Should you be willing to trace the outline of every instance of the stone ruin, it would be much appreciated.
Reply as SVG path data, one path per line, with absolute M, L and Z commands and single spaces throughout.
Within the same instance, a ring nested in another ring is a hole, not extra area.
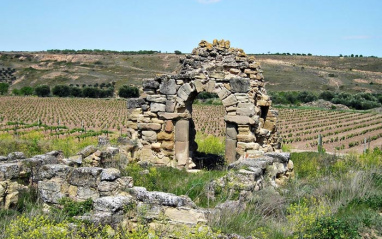
M 271 108 L 271 101 L 265 89 L 264 79 L 260 65 L 256 62 L 254 57 L 246 55 L 242 49 L 230 48 L 230 41 L 214 40 L 212 44 L 202 40 L 198 47 L 193 50 L 191 54 L 180 60 L 182 65 L 179 74 L 173 75 L 162 75 L 152 79 L 143 80 L 143 94 L 138 98 L 127 100 L 128 115 L 128 136 L 135 144 L 134 154 L 137 159 L 145 160 L 157 165 L 163 165 L 181 168 L 190 168 L 194 166 L 192 158 L 197 149 L 194 125 L 192 118 L 192 104 L 197 95 L 202 92 L 216 93 L 222 101 L 225 108 L 226 114 L 224 119 L 226 123 L 226 140 L 225 159 L 229 164 L 240 158 L 252 158 L 262 155 L 267 152 L 279 152 L 281 144 L 276 129 L 277 112 Z
M 190 226 L 205 225 L 216 218 L 223 217 L 223 212 L 239 213 L 245 206 L 252 194 L 269 185 L 276 188 L 293 175 L 293 163 L 290 159 L 290 154 L 280 152 L 280 143 L 276 128 L 277 112 L 271 109 L 271 102 L 266 93 L 261 69 L 253 57 L 249 57 L 240 49 L 230 48 L 229 41 L 215 41 L 211 44 L 203 40 L 192 54 L 181 60 L 182 66 L 179 75 L 163 75 L 143 82 L 144 92 L 140 98 L 127 100 L 129 133 L 128 138 L 120 138 L 117 145 L 111 146 L 107 138 L 100 137 L 98 147 L 88 146 L 76 155 L 66 158 L 59 150 L 27 158 L 20 152 L 11 153 L 7 156 L 0 156 L 0 208 L 11 208 L 18 203 L 20 194 L 33 187 L 37 190 L 39 199 L 48 207 L 57 205 L 61 198 L 70 198 L 76 201 L 83 201 L 89 198 L 93 200 L 93 212 L 78 218 L 96 223 L 107 224 L 129 228 L 136 226 L 141 217 L 153 228 L 160 226 Z M 227 175 L 212 181 L 206 187 L 208 197 L 212 202 L 223 191 L 231 195 L 238 195 L 238 198 L 221 203 L 213 208 L 198 208 L 188 196 L 179 196 L 164 192 L 148 191 L 143 187 L 134 186 L 134 179 L 117 168 L 124 168 L 129 162 L 138 161 L 143 165 L 149 164 L 185 168 L 192 166 L 192 157 L 197 148 L 192 118 L 192 103 L 199 92 L 217 93 L 226 109 L 225 119 L 227 128 L 225 158 L 228 164 Z M 126 213 L 126 208 L 133 209 Z

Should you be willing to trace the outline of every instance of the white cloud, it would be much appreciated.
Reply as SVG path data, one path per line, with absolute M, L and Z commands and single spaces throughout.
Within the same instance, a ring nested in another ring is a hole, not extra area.
M 206 4 L 216 3 L 221 1 L 223 0 L 197 0 L 199 3 Z

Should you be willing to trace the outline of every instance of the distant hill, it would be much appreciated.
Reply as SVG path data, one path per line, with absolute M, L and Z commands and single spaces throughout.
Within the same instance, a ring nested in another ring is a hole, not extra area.
M 35 86 L 39 84 L 48 84 L 52 86 L 57 84 L 90 85 L 115 82 L 117 88 L 124 84 L 140 85 L 142 79 L 153 77 L 158 74 L 173 73 L 180 69 L 179 59 L 182 55 L 160 53 L 139 55 L 129 55 L 108 53 L 96 54 L 63 54 L 23 52 L 0 52 L 0 69 L 14 69 L 11 76 L 7 75 L 7 80 L 12 79 L 11 89 L 26 86 Z M 266 88 L 271 91 L 309 90 L 307 91 L 336 90 L 351 92 L 369 92 L 382 93 L 382 58 L 356 57 L 289 56 L 279 55 L 254 55 L 262 66 L 267 84 Z

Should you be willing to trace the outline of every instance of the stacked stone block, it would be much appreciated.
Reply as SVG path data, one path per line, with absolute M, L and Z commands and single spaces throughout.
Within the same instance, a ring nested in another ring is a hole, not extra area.
M 214 40 L 212 44 L 202 40 L 198 47 L 193 50 L 191 54 L 180 60 L 182 67 L 178 75 L 162 75 L 152 79 L 144 79 L 143 84 L 143 93 L 140 98 L 127 100 L 128 115 L 129 137 L 137 142 L 139 152 L 135 155 L 141 160 L 176 167 L 186 167 L 192 164 L 190 157 L 197 147 L 192 147 L 195 133 L 192 129 L 192 103 L 198 93 L 203 92 L 217 93 L 225 108 L 226 112 L 225 120 L 227 125 L 226 146 L 226 160 L 231 163 L 241 157 L 254 157 L 268 152 L 279 151 L 280 145 L 276 127 L 277 112 L 271 109 L 271 101 L 264 87 L 263 72 L 253 56 L 247 56 L 242 49 L 230 48 L 230 41 Z

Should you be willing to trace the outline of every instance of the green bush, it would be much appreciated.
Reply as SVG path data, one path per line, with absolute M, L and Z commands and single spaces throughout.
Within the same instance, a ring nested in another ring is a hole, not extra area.
M 35 88 L 35 94 L 40 97 L 48 97 L 50 94 L 51 93 L 50 88 L 48 85 L 40 85 Z
M 139 97 L 139 89 L 136 87 L 124 85 L 119 89 L 118 94 L 119 96 L 123 98 L 134 98 Z
M 4 95 L 8 93 L 9 85 L 8 83 L 0 82 L 0 95 Z
M 309 238 L 324 239 L 346 238 L 351 239 L 356 238 L 360 238 L 356 227 L 348 222 L 334 217 L 324 217 L 317 220 L 311 228 L 307 230 L 306 234 L 309 235 Z
M 75 216 L 82 215 L 87 212 L 91 211 L 93 208 L 93 202 L 91 198 L 88 199 L 82 202 L 76 202 L 69 198 L 65 197 L 60 200 L 59 203 L 60 204 L 63 206 L 62 211 L 63 212 L 68 216 L 71 217 Z

